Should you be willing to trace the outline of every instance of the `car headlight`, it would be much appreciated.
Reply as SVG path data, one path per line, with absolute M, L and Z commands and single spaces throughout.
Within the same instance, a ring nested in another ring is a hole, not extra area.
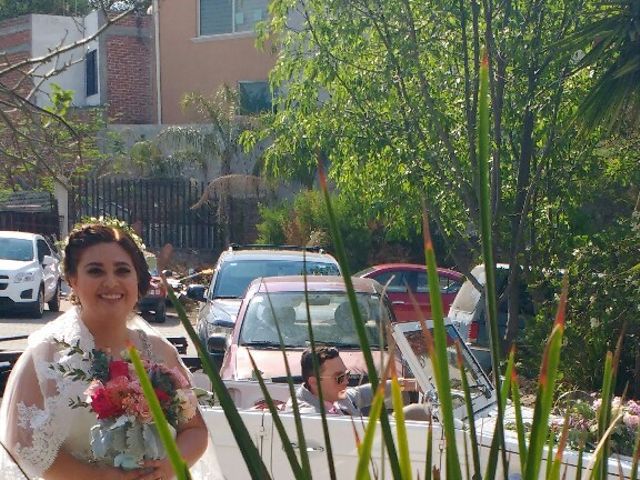
M 17 283 L 30 282 L 34 281 L 36 272 L 32 270 L 31 271 L 19 272 L 15 275 L 14 281 Z

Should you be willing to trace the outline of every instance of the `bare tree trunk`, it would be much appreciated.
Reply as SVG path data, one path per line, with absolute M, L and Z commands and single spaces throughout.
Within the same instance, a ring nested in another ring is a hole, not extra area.
M 519 253 L 521 249 L 521 238 L 520 233 L 521 224 L 526 220 L 526 214 L 523 210 L 527 196 L 527 192 L 530 187 L 531 167 L 531 160 L 533 153 L 533 139 L 534 115 L 529 107 L 524 114 L 523 131 L 521 141 L 521 149 L 518 172 L 517 187 L 511 229 L 510 264 L 507 287 L 508 301 L 508 320 L 504 339 L 506 348 L 517 338 L 519 326 L 519 285 L 521 275 L 519 261 Z

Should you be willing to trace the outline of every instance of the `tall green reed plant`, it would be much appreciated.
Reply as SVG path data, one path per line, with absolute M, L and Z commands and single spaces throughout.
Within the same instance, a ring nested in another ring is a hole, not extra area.
M 472 478 L 492 479 L 496 477 L 499 456 L 505 479 L 508 471 L 504 437 L 504 411 L 509 391 L 514 403 L 519 453 L 522 477 L 527 480 L 539 479 L 543 460 L 548 464 L 543 474 L 549 478 L 560 478 L 561 459 L 566 446 L 566 425 L 553 456 L 554 438 L 550 434 L 549 424 L 557 378 L 563 334 L 568 285 L 565 279 L 554 326 L 546 344 L 541 365 L 531 430 L 527 441 L 515 365 L 515 351 L 511 351 L 506 368 L 505 383 L 501 382 L 500 357 L 500 341 L 498 337 L 495 266 L 492 248 L 491 213 L 489 198 L 489 122 L 488 63 L 485 55 L 480 69 L 479 117 L 478 126 L 478 169 L 481 237 L 486 276 L 485 292 L 491 340 L 491 353 L 496 391 L 498 416 L 484 476 L 482 478 L 478 450 L 480 446 L 476 436 L 472 410 L 468 415 L 471 425 L 469 435 L 470 449 L 464 448 L 465 456 L 471 451 L 473 471 Z M 399 388 L 395 371 L 385 372 L 380 382 L 373 359 L 349 274 L 347 257 L 332 208 L 322 164 L 319 160 L 320 187 L 326 202 L 330 228 L 351 305 L 355 326 L 366 362 L 370 381 L 376 392 L 371 412 L 362 440 L 354 433 L 359 455 L 356 478 L 370 478 L 369 466 L 371 462 L 374 435 L 379 421 L 393 479 L 411 479 L 411 466 L 407 444 L 407 436 L 401 416 L 396 417 L 397 430 L 394 438 L 386 410 L 382 407 L 387 375 L 391 377 L 392 395 L 397 403 Z M 453 409 L 451 381 L 448 375 L 446 335 L 441 299 L 437 289 L 430 289 L 433 319 L 433 335 L 422 320 L 425 345 L 433 363 L 438 396 L 440 421 L 444 431 L 446 476 L 454 480 L 462 478 Z M 197 350 L 203 365 L 232 429 L 252 478 L 269 478 L 266 468 L 205 348 L 188 320 L 183 308 L 167 285 L 181 321 Z M 590 478 L 603 480 L 607 475 L 607 440 L 614 425 L 606 412 L 610 411 L 611 401 L 610 385 L 613 378 L 613 366 L 604 371 L 603 404 L 601 415 L 601 440 L 595 453 L 595 464 Z M 423 217 L 424 249 L 430 285 L 438 285 L 436 263 L 425 210 Z M 266 385 L 253 359 L 253 365 L 273 419 L 284 445 L 291 445 Z M 312 478 L 312 472 L 301 449 L 300 461 L 290 448 L 284 447 L 295 478 Z M 432 452 L 433 442 L 431 420 L 425 430 L 427 448 L 424 478 L 430 479 L 435 471 Z M 323 430 L 331 479 L 335 476 L 326 411 L 320 401 Z M 299 444 L 304 446 L 304 435 L 298 410 L 294 407 Z M 463 389 L 468 408 L 470 403 L 469 384 L 464 384 Z M 315 346 L 311 324 L 308 317 L 310 344 Z M 636 447 L 633 478 L 636 478 L 638 451 Z M 320 368 L 314 360 L 314 373 L 319 376 Z M 290 393 L 295 397 L 290 379 Z M 282 338 L 276 321 L 281 345 Z

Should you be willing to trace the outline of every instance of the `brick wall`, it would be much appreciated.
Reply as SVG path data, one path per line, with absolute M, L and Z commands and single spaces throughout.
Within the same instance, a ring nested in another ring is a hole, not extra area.
M 31 20 L 29 14 L 0 22 L 0 70 L 8 66 L 16 63 L 29 57 L 31 50 Z M 20 83 L 20 88 L 16 91 L 24 95 L 28 93 L 34 85 L 31 79 L 24 79 L 24 74 L 19 71 L 14 71 L 0 77 L 0 83 L 12 89 Z
M 108 113 L 110 122 L 120 124 L 142 124 L 155 122 L 155 97 L 153 25 L 151 16 L 130 15 L 107 30 L 105 34 L 106 58 L 106 74 Z

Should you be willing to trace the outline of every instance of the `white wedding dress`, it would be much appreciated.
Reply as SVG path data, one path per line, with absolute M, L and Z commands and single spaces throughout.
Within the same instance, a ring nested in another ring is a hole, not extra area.
M 21 470 L 30 478 L 39 478 L 52 465 L 61 447 L 79 460 L 87 462 L 91 461 L 90 429 L 96 422 L 95 414 L 84 408 L 71 408 L 70 401 L 79 399 L 84 400 L 88 382 L 74 379 L 62 374 L 60 370 L 78 369 L 87 372 L 90 363 L 80 354 L 69 354 L 69 346 L 78 348 L 87 353 L 92 351 L 95 345 L 93 337 L 80 318 L 77 306 L 30 335 L 27 348 L 14 367 L 6 387 L 0 411 L 0 442 L 11 451 L 11 455 L 5 450 L 0 451 L 0 478 L 10 480 L 25 478 Z M 189 373 L 180 360 L 175 348 L 139 316 L 132 315 L 128 322 L 131 335 L 130 339 L 139 350 L 143 358 L 156 362 L 165 359 L 182 366 L 186 374 L 191 378 Z M 204 456 L 190 469 L 194 479 L 223 479 L 211 440 Z M 20 469 L 13 460 L 18 462 Z

